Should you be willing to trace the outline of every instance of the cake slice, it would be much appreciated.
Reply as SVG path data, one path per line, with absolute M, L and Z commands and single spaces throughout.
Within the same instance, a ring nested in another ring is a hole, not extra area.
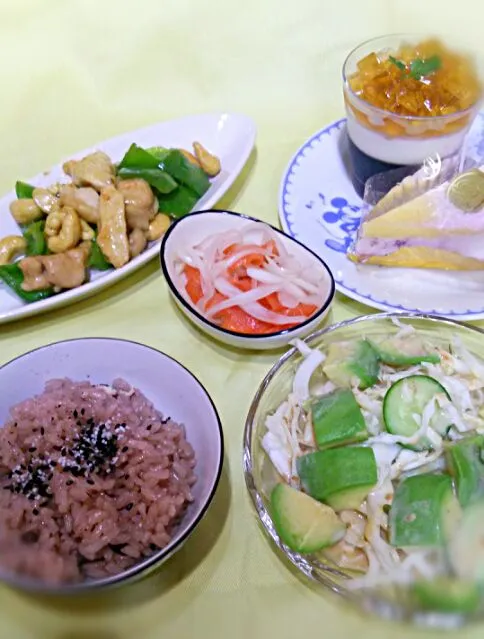
M 355 262 L 386 266 L 456 270 L 484 270 L 484 165 L 478 169 L 473 169 L 441 183 L 438 177 L 427 179 L 420 171 L 404 180 L 390 191 L 362 220 L 355 243 L 348 252 L 348 258 Z

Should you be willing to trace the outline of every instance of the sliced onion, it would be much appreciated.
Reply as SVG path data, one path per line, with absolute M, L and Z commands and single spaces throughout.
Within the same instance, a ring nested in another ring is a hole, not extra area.
M 285 290 L 278 291 L 278 297 L 280 302 L 282 306 L 292 309 L 297 307 L 300 303 L 298 299 L 289 293 Z
M 267 323 L 279 325 L 294 324 L 302 323 L 308 319 L 306 316 L 289 316 L 283 315 L 265 308 L 257 302 L 245 303 L 240 303 L 234 301 L 240 291 L 229 282 L 221 278 L 217 278 L 216 287 L 223 294 L 231 297 L 230 303 L 226 307 L 234 306 L 238 306 L 248 314 L 255 318 Z M 267 292 L 268 286 L 265 292 L 267 294 L 259 297 L 259 299 L 272 293 Z M 260 291 L 261 287 L 249 293 Z M 209 310 L 212 313 L 214 307 Z M 275 293 L 277 289 L 271 291 Z
M 183 264 L 187 264 L 199 270 L 203 296 L 198 305 L 208 317 L 212 318 L 226 308 L 237 306 L 256 319 L 276 325 L 297 324 L 308 320 L 306 316 L 288 316 L 271 310 L 260 304 L 259 300 L 277 292 L 281 305 L 288 309 L 294 309 L 301 303 L 321 306 L 326 287 L 324 279 L 316 274 L 309 264 L 302 264 L 293 256 L 289 254 L 280 237 L 271 227 L 262 222 L 249 222 L 240 229 L 225 231 L 206 238 L 196 246 L 192 246 L 178 256 L 176 267 L 178 274 L 183 272 Z M 244 257 L 253 254 L 263 255 L 266 262 L 263 267 L 249 267 L 246 272 L 251 281 L 251 288 L 247 291 L 241 291 L 228 280 L 226 274 L 227 269 Z M 206 305 L 217 291 L 228 298 L 205 312 Z M 225 251 L 230 246 L 236 246 L 235 253 L 226 258 Z M 274 255 L 270 247 L 266 246 L 272 240 L 275 245 L 279 255 Z M 186 289 L 186 277 L 183 282 Z
M 224 295 L 228 296 L 228 299 L 221 302 L 215 305 L 209 309 L 207 316 L 212 317 L 216 315 L 221 311 L 234 306 L 242 306 L 258 300 L 267 296 L 278 290 L 278 286 L 256 287 L 246 292 L 242 292 L 227 281 L 222 278 L 215 279 L 215 288 Z

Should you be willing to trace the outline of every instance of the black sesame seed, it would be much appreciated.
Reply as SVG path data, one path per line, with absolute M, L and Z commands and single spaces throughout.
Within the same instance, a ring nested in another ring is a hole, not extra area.
M 37 516 L 39 514 L 39 510 L 36 508 L 34 508 L 33 511 L 32 510 L 34 516 Z
M 41 427 L 40 430 L 41 435 L 44 435 L 45 433 L 45 428 L 43 427 Z
M 54 444 L 53 448 L 55 451 L 60 452 L 62 448 L 61 446 L 55 445 Z
M 34 446 L 31 447 L 27 450 L 30 450 L 28 451 L 32 453 L 36 451 L 38 449 Z
M 77 420 L 78 416 L 78 411 L 76 409 L 73 412 L 74 419 L 75 417 Z
M 32 431 L 34 433 L 38 432 L 38 428 L 33 428 Z
M 126 453 L 128 450 L 128 446 L 125 446 L 123 447 L 121 452 L 124 453 Z
M 35 543 L 38 541 L 39 537 L 39 533 L 35 531 L 27 531 L 21 535 L 21 539 L 23 543 L 30 544 Z
M 73 484 L 75 482 L 71 479 L 70 479 L 66 481 L 66 485 L 69 486 Z
M 87 484 L 92 485 L 96 484 L 95 483 L 92 479 L 87 479 L 86 482 L 87 480 Z
M 83 417 L 85 413 L 85 409 L 83 407 L 80 412 Z
M 152 543 L 150 543 L 150 549 L 153 551 L 157 551 L 159 548 L 156 544 Z
M 128 511 L 129 511 L 133 508 L 134 504 L 135 503 L 130 503 L 124 508 Z
M 150 424 L 147 426 L 147 429 L 149 432 L 152 428 L 152 424 Z

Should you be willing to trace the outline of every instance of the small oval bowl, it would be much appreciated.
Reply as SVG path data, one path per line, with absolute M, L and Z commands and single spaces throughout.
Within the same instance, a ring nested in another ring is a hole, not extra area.
M 179 289 L 175 284 L 175 261 L 179 247 L 200 242 L 213 234 L 244 226 L 249 221 L 266 223 L 251 217 L 227 210 L 207 210 L 193 213 L 180 219 L 167 230 L 160 248 L 161 267 L 173 299 L 182 312 L 198 327 L 212 337 L 228 345 L 242 349 L 263 350 L 279 348 L 288 344 L 292 339 L 305 337 L 315 330 L 327 314 L 335 294 L 335 282 L 330 269 L 322 259 L 299 242 L 271 225 L 266 224 L 280 235 L 281 240 L 292 255 L 299 256 L 314 263 L 314 268 L 320 269 L 324 272 L 328 286 L 328 294 L 322 306 L 314 315 L 304 322 L 294 327 L 269 334 L 259 335 L 251 335 L 228 330 L 221 327 L 204 317 L 194 305 L 185 291 Z
M 182 547 L 204 516 L 215 494 L 223 464 L 223 435 L 221 422 L 213 402 L 205 389 L 192 373 L 173 358 L 153 348 L 131 341 L 107 338 L 84 338 L 57 342 L 26 353 L 0 367 L 0 386 L 4 391 L 0 397 L 0 428 L 5 423 L 11 407 L 26 399 L 43 392 L 45 383 L 51 379 L 69 378 L 75 381 L 88 381 L 92 383 L 110 383 L 117 378 L 122 378 L 138 389 L 154 404 L 155 408 L 185 426 L 187 439 L 194 449 L 197 461 L 195 469 L 197 481 L 193 488 L 194 501 L 188 508 L 168 545 L 121 573 L 99 579 L 92 579 L 78 583 L 55 586 L 0 570 L 0 579 L 15 588 L 35 593 L 50 595 L 72 595 L 124 584 L 135 580 L 157 568 Z

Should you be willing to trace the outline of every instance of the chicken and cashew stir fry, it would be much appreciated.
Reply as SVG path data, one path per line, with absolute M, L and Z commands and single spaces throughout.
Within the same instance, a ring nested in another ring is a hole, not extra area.
M 184 149 L 144 148 L 132 144 L 121 161 L 116 165 L 105 152 L 96 151 L 79 160 L 70 160 L 64 163 L 63 169 L 70 182 L 53 184 L 47 187 L 35 187 L 22 182 L 16 184 L 17 199 L 10 204 L 10 213 L 20 227 L 18 235 L 10 235 L 0 239 L 0 280 L 25 301 L 34 302 L 64 290 L 78 287 L 89 279 L 91 269 L 96 270 L 119 269 L 143 252 L 153 242 L 160 239 L 169 227 L 172 218 L 179 218 L 189 213 L 211 185 L 210 180 L 221 171 L 220 160 L 197 142 L 193 142 L 193 152 Z

